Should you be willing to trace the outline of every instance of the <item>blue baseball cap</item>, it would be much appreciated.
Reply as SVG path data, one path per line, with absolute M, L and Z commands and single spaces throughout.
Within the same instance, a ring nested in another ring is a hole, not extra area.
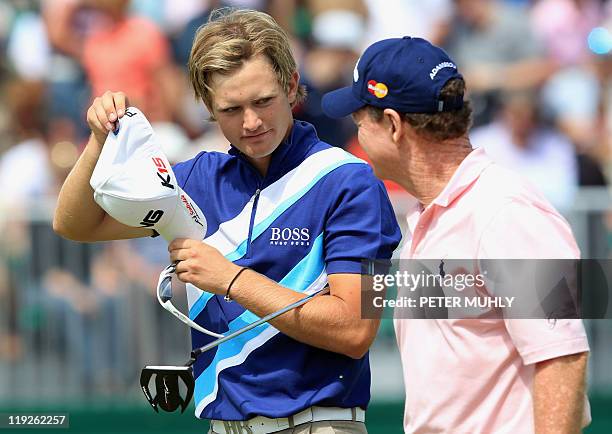
M 406 36 L 402 38 L 394 38 L 379 41 L 369 46 L 358 60 L 354 69 L 352 86 L 345 87 L 325 94 L 322 100 L 322 110 L 328 117 L 340 118 L 351 114 L 367 105 L 383 108 L 390 108 L 402 113 L 433 113 L 457 110 L 463 106 L 463 96 L 441 99 L 440 94 L 441 89 L 452 78 L 462 78 L 455 64 L 444 50 L 423 39 Z

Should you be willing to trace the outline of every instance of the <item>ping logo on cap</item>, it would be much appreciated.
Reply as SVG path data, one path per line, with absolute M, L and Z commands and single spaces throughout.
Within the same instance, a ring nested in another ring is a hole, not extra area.
M 148 228 L 153 226 L 160 221 L 164 214 L 164 210 L 150 210 L 140 223 L 141 227 L 145 227 Z
M 370 93 L 374 95 L 378 98 L 383 98 L 388 94 L 388 90 L 387 86 L 383 83 L 376 82 L 375 80 L 369 80 L 367 84 L 367 88 Z

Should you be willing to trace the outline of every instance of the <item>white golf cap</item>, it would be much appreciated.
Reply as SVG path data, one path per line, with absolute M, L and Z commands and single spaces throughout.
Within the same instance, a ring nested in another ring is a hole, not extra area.
M 168 241 L 179 238 L 203 239 L 206 233 L 206 223 L 203 213 L 185 192 L 179 187 L 169 162 L 157 141 L 151 125 L 143 114 L 136 108 L 130 107 L 120 121 L 118 131 L 109 133 L 89 183 L 94 191 L 94 200 L 111 216 L 125 225 L 154 229 Z

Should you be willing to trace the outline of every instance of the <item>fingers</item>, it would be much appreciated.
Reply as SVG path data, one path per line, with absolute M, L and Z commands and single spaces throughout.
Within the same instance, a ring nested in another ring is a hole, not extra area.
M 127 107 L 129 107 L 129 104 L 127 96 L 122 92 L 118 92 L 114 93 L 114 104 L 116 112 L 117 119 L 119 119 L 124 116 Z
M 189 241 L 191 240 L 184 238 L 175 238 L 168 246 L 168 251 L 171 252 L 174 250 L 178 249 L 187 248 L 189 245 Z
M 108 133 L 116 129 L 118 120 L 125 115 L 127 105 L 129 104 L 127 96 L 122 92 L 115 92 L 107 91 L 102 95 L 94 99 L 87 113 L 87 121 L 95 136 L 102 142 L 105 140 Z
M 109 120 L 109 116 L 105 107 L 108 103 L 108 99 L 105 103 L 104 98 L 96 98 L 93 105 L 96 117 L 98 121 L 103 127 L 106 133 L 110 132 L 113 128 Z
M 181 282 L 186 283 L 194 283 L 192 280 L 193 275 L 191 274 L 187 271 L 177 271 L 176 274 L 177 277 Z
M 170 262 L 183 261 L 193 258 L 197 256 L 197 251 L 193 249 L 194 245 L 194 240 L 187 239 L 183 238 L 178 238 L 169 243 L 168 250 L 170 254 Z
M 109 132 L 115 129 L 114 122 L 118 119 L 115 106 L 114 95 L 112 92 L 108 91 L 102 95 L 101 100 L 101 108 L 97 112 L 99 113 L 101 110 L 100 119 L 105 127 Z
M 190 267 L 187 261 L 181 261 L 177 263 L 175 271 L 175 273 L 178 277 L 181 274 L 188 273 L 186 272 L 190 271 Z
M 98 114 L 96 111 L 96 106 L 95 102 L 89 108 L 87 112 L 87 121 L 90 127 L 94 133 L 102 132 L 106 129 L 98 118 Z
M 180 265 L 180 261 L 184 261 L 193 257 L 193 253 L 188 249 L 175 249 L 170 252 L 170 261 L 174 263 L 178 261 Z
M 178 262 L 175 270 L 175 274 L 180 281 L 184 283 L 194 283 L 193 279 L 197 275 L 194 272 L 193 265 L 192 261 L 187 260 L 183 260 Z

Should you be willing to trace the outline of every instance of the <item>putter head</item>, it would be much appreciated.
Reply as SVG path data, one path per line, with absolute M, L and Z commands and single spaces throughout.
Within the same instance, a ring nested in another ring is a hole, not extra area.
M 195 383 L 191 366 L 147 366 L 141 371 L 140 384 L 146 398 L 155 411 L 159 412 L 158 407 L 167 412 L 173 412 L 180 406 L 182 414 L 188 406 L 193 395 Z M 153 376 L 155 376 L 154 385 L 155 383 L 156 392 L 154 396 L 150 393 L 149 382 Z M 179 379 L 183 381 L 187 391 L 184 399 L 181 395 L 179 384 Z

